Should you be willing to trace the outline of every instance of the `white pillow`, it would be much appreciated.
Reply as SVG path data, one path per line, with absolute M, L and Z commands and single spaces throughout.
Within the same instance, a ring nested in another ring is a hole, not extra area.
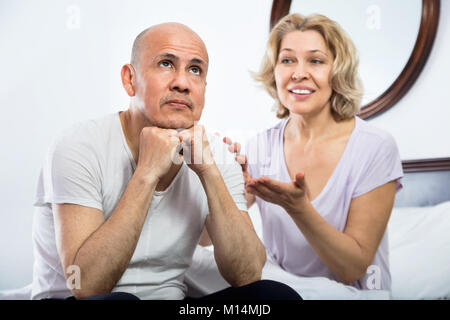
M 394 208 L 388 226 L 389 237 L 390 267 L 392 278 L 392 299 L 450 299 L 450 201 L 433 206 L 427 207 L 416 207 Z

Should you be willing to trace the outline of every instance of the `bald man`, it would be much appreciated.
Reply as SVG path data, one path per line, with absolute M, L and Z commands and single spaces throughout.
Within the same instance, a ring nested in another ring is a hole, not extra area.
M 216 161 L 214 153 L 216 146 L 209 141 L 202 126 L 198 125 L 205 102 L 206 78 L 209 60 L 205 45 L 198 35 L 186 26 L 175 23 L 165 23 L 148 28 L 138 35 L 133 45 L 131 63 L 123 66 L 121 72 L 123 86 L 130 99 L 130 105 L 127 110 L 74 126 L 57 140 L 49 153 L 39 179 L 33 233 L 35 259 L 32 298 L 121 299 L 186 299 L 186 287 L 183 281 L 185 271 L 191 263 L 194 250 L 199 240 L 202 245 L 213 244 L 215 258 L 221 274 L 232 287 L 211 296 L 220 299 L 231 296 L 245 298 L 265 297 L 264 292 L 277 293 L 281 299 L 296 295 L 279 284 L 259 281 L 266 258 L 265 250 L 254 230 L 246 208 L 243 179 L 240 167 L 233 159 L 224 164 Z

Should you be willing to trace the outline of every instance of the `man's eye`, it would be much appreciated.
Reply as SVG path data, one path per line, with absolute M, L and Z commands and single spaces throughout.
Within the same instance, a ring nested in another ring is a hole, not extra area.
M 191 67 L 189 70 L 190 72 L 194 74 L 199 75 L 201 74 L 201 69 L 198 67 Z
M 164 60 L 165 61 L 162 61 L 158 64 L 161 66 L 165 68 L 167 68 L 172 67 L 172 63 L 168 61 Z

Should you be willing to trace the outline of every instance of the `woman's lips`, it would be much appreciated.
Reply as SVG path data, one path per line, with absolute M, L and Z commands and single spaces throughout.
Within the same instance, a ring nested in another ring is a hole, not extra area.
M 289 95 L 295 99 L 295 100 L 302 101 L 307 99 L 315 92 L 313 91 L 300 91 L 303 93 L 299 93 L 296 89 L 295 92 L 289 89 Z

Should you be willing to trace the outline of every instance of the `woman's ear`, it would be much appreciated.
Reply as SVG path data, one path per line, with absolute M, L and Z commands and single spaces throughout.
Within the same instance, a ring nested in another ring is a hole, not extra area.
M 135 95 L 135 90 L 134 85 L 135 81 L 136 73 L 132 65 L 130 64 L 126 64 L 122 67 L 121 72 L 121 78 L 123 86 L 128 95 L 131 97 Z

